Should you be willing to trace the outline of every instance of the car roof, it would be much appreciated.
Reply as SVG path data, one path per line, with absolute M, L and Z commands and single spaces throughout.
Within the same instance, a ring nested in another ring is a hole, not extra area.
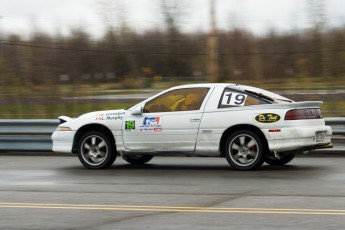
M 199 83 L 197 84 L 191 84 L 176 86 L 169 89 L 167 90 L 176 89 L 190 88 L 207 87 L 219 87 L 236 89 L 247 90 L 251 90 L 256 92 L 261 93 L 274 99 L 276 103 L 286 103 L 286 101 L 291 102 L 292 102 L 292 100 L 272 92 L 259 88 L 245 85 L 229 83 Z
M 173 87 L 172 88 L 189 88 L 206 87 L 212 87 L 219 86 L 223 87 L 234 86 L 237 84 L 227 83 L 198 83 L 196 84 L 191 84 L 181 85 Z

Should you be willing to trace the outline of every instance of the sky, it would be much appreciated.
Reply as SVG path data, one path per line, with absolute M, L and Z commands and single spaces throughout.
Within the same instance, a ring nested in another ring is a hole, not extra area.
M 116 22 L 119 16 L 123 16 L 131 27 L 139 31 L 143 31 L 153 28 L 162 28 L 163 22 L 162 15 L 159 6 L 159 0 L 62 0 L 0 0 L 0 34 L 16 33 L 24 36 L 31 34 L 35 31 L 40 31 L 52 34 L 58 34 L 68 35 L 73 28 L 81 27 L 94 37 L 101 37 L 108 25 L 117 26 Z M 310 27 L 311 23 L 307 2 L 312 0 L 216 0 L 217 27 L 224 30 L 237 26 L 248 30 L 256 34 L 265 34 L 271 29 L 283 32 L 297 28 L 302 29 Z M 184 32 L 205 31 L 209 30 L 209 0 L 173 0 L 179 3 L 183 12 L 179 22 Z M 323 0 L 325 6 L 324 11 L 329 27 L 345 25 L 345 0 Z M 102 6 L 101 2 L 107 2 L 106 6 Z

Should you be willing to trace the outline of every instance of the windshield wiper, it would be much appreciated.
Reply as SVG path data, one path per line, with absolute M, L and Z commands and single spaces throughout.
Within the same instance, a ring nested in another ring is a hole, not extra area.
M 274 102 L 274 99 L 270 97 L 263 94 L 248 90 L 246 90 L 243 92 L 249 93 L 251 94 L 259 97 L 270 101 L 273 102 Z

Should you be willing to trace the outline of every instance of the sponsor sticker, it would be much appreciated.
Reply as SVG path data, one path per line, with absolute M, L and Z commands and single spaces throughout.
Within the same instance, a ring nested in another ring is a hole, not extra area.
M 160 125 L 160 119 L 161 121 L 160 117 L 146 117 L 143 119 L 143 123 L 142 126 L 153 127 L 159 125 Z
M 161 117 L 144 117 L 142 124 L 141 126 L 140 124 L 140 131 L 145 132 L 161 132 L 162 130 L 161 124 L 162 120 Z
M 272 123 L 277 122 L 281 119 L 280 115 L 273 113 L 263 113 L 256 115 L 255 118 L 256 121 L 262 123 Z
M 112 112 L 108 113 L 104 113 L 96 114 L 96 118 L 94 118 L 98 121 L 115 120 L 122 120 L 123 118 L 123 114 L 124 116 L 125 112 Z

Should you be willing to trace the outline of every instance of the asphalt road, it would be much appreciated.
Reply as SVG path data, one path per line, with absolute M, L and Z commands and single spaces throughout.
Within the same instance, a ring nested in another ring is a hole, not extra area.
M 126 164 L 122 159 L 118 159 L 112 169 L 95 171 L 84 169 L 76 157 L 62 156 L 0 156 L 0 229 L 168 229 L 242 229 L 264 229 L 310 229 L 345 229 L 345 157 L 298 157 L 290 165 L 282 167 L 263 166 L 260 170 L 251 172 L 238 172 L 230 168 L 224 159 L 209 158 L 159 157 L 153 159 L 148 165 L 137 167 Z

